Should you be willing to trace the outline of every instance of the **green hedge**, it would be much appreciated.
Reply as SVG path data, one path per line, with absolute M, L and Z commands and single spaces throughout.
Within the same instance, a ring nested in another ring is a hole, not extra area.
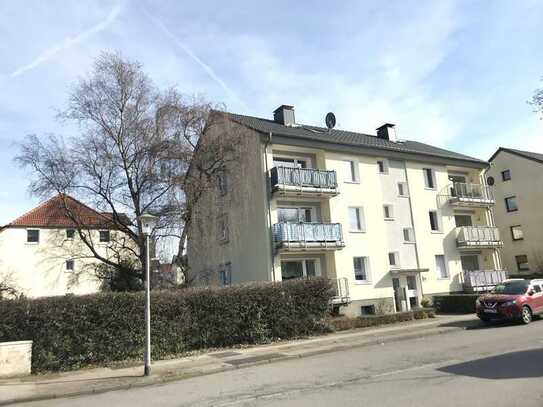
M 196 349 L 268 342 L 272 340 L 298 337 L 321 332 L 327 327 L 324 323 L 331 293 L 329 280 L 316 279 L 277 283 L 269 283 L 221 288 L 158 291 L 152 293 L 152 350 L 154 360 Z M 96 295 L 53 297 L 31 300 L 25 299 L 0 301 L 0 341 L 33 340 L 32 368 L 34 372 L 69 370 L 91 365 L 104 365 L 110 362 L 142 358 L 144 346 L 144 293 L 101 293 Z
M 455 313 L 464 314 L 475 313 L 475 302 L 479 295 L 480 294 L 454 294 L 450 295 L 434 296 L 433 299 L 433 305 L 437 312 L 444 313 Z
M 370 315 L 351 318 L 347 317 L 331 318 L 328 323 L 334 330 L 339 331 L 357 328 L 363 328 L 395 323 L 409 321 L 417 319 L 434 318 L 434 313 L 433 309 L 428 308 L 426 309 L 419 309 L 411 311 L 391 314 L 375 315 Z

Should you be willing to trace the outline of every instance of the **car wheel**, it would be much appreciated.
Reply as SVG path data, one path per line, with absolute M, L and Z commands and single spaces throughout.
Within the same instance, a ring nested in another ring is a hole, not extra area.
M 523 324 L 529 324 L 532 320 L 533 317 L 530 308 L 527 306 L 523 306 L 521 316 L 521 320 Z

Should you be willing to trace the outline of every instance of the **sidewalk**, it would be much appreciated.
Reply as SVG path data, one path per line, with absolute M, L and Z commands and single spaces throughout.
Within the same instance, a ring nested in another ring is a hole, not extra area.
M 477 322 L 473 315 L 438 316 L 433 319 L 414 321 L 382 327 L 346 331 L 302 340 L 288 341 L 272 344 L 200 354 L 180 359 L 157 361 L 152 365 L 152 374 L 149 378 L 142 376 L 143 366 L 115 369 L 109 368 L 86 369 L 78 371 L 0 380 L 0 406 L 18 402 L 40 400 L 125 389 L 183 379 L 288 359 L 304 357 L 358 347 L 403 340 L 461 330 Z

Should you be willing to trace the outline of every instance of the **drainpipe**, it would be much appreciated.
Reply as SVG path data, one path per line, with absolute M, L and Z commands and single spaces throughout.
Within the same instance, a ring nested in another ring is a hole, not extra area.
M 264 153 L 265 153 L 265 178 L 267 198 L 267 207 L 269 227 L 270 248 L 271 258 L 271 266 L 272 268 L 271 273 L 273 281 L 276 281 L 275 274 L 275 269 L 274 264 L 275 256 L 274 252 L 273 233 L 272 228 L 271 205 L 270 206 L 271 194 L 269 176 L 268 158 L 267 149 L 270 144 L 271 144 L 272 140 L 273 133 L 270 131 L 266 140 Z
M 417 269 L 421 269 L 420 262 L 418 244 L 416 230 L 414 222 L 413 207 L 411 197 L 411 192 L 408 173 L 405 160 L 404 163 L 404 171 L 406 179 L 406 182 L 408 186 L 408 200 L 410 213 L 411 221 L 413 228 L 413 233 L 415 241 L 414 248 L 415 246 L 415 252 Z M 423 295 L 423 284 L 421 272 L 418 272 L 420 285 L 420 296 L 422 299 Z

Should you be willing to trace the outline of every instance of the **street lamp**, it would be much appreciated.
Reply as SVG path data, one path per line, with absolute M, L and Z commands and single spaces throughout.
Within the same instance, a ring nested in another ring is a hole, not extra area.
M 142 230 L 146 240 L 145 245 L 146 249 L 145 274 L 145 324 L 146 328 L 145 339 L 144 375 L 149 376 L 151 372 L 151 337 L 150 314 L 150 245 L 149 243 L 151 234 L 156 224 L 157 217 L 147 213 L 144 213 L 138 217 L 141 224 Z

